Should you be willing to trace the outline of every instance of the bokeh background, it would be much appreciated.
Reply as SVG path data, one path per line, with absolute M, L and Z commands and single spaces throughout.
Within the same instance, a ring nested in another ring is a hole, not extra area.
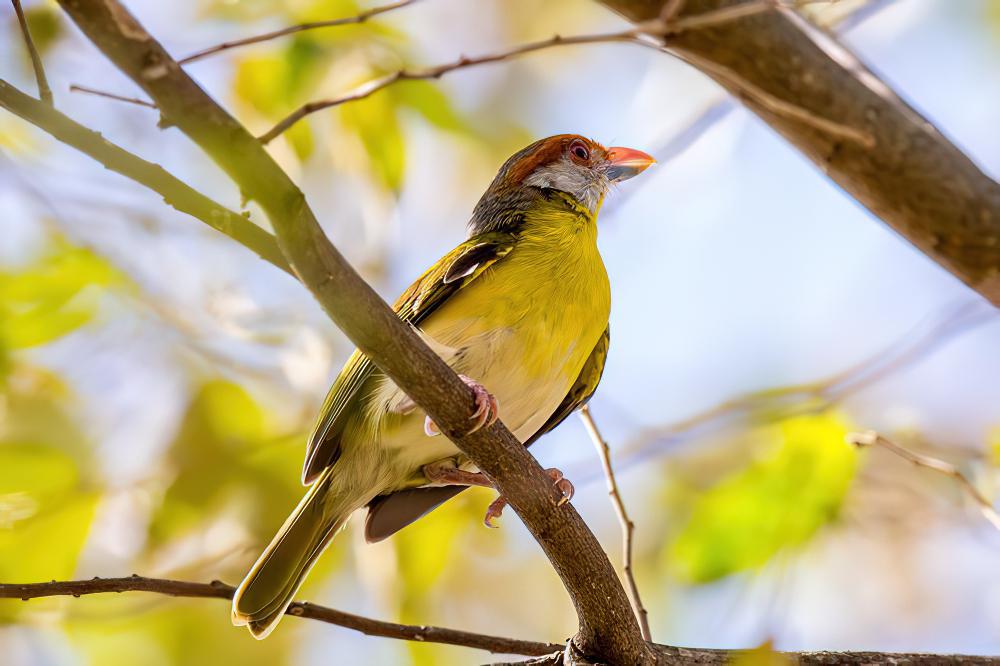
M 1000 462 L 1000 317 L 993 308 L 894 234 L 704 76 L 662 53 L 621 44 L 564 48 L 451 74 L 438 82 L 401 83 L 364 101 L 312 116 L 272 144 L 271 151 L 300 183 L 332 239 L 383 295 L 393 299 L 422 269 L 461 240 L 469 212 L 503 158 L 535 138 L 566 131 L 651 151 L 662 164 L 621 187 L 602 213 L 600 242 L 613 284 L 612 352 L 592 409 L 611 446 L 627 506 L 637 526 L 637 575 L 659 643 L 745 648 L 770 641 L 780 649 L 853 649 L 1000 653 L 1000 536 L 952 481 L 879 450 L 857 452 L 843 442 L 849 430 L 876 428 L 911 448 L 954 462 L 991 498 Z M 303 440 L 328 385 L 351 349 L 300 285 L 237 245 L 6 113 L 0 115 L 0 581 L 18 582 L 131 574 L 236 582 L 297 500 Z M 379 618 L 557 641 L 573 633 L 575 615 L 554 573 L 513 512 L 492 532 L 479 522 L 492 493 L 477 488 L 384 543 L 366 546 L 355 523 L 334 543 L 300 593 L 312 601 Z M 366 24 L 315 31 L 220 54 L 187 68 L 256 133 L 304 101 L 335 95 L 402 65 L 435 64 L 553 35 L 625 28 L 620 18 L 586 0 L 425 0 Z M 0 602 L 0 653 L 5 664 L 445 664 L 484 661 L 489 655 L 464 649 L 378 639 L 316 622 L 288 620 L 262 644 L 230 625 L 225 602 L 127 595 Z M 987 171 L 1000 177 L 1000 3 L 995 0 L 901 0 L 809 7 L 813 20 L 840 29 L 844 41 Z M 46 0 L 25 3 L 60 109 L 236 209 L 239 193 L 178 131 L 156 129 L 156 111 L 68 91 L 70 83 L 141 96 Z M 349 15 L 360 8 L 348 0 L 203 0 L 183 4 L 133 0 L 128 5 L 174 55 L 296 22 Z M 574 502 L 619 565 L 620 535 L 593 446 L 575 417 L 531 450 L 545 466 L 560 466 L 578 486 Z M 34 87 L 12 10 L 0 6 L 0 72 L 26 91 Z

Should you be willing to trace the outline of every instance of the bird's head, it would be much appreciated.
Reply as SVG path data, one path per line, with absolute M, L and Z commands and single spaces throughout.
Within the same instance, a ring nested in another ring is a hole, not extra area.
M 472 234 L 501 230 L 511 225 L 516 225 L 519 214 L 547 191 L 554 190 L 567 194 L 595 214 L 611 185 L 639 174 L 656 160 L 642 151 L 621 147 L 606 148 L 600 144 L 579 135 L 563 134 L 549 137 L 535 142 L 511 156 L 503 165 L 476 207 L 469 226 Z

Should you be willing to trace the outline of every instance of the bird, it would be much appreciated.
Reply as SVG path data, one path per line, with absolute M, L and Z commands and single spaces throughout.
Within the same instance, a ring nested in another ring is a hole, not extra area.
M 536 141 L 508 158 L 476 205 L 468 223 L 468 238 L 428 269 L 400 297 L 393 308 L 466 383 L 475 402 L 470 432 L 500 419 L 521 442 L 528 446 L 590 400 L 601 378 L 609 346 L 610 282 L 597 245 L 597 216 L 606 195 L 618 183 L 641 173 L 656 160 L 636 149 L 603 146 L 578 134 L 560 134 Z M 275 628 L 313 564 L 354 512 L 368 506 L 364 537 L 371 543 L 387 538 L 468 487 L 492 485 L 418 406 L 357 349 L 349 358 L 326 396 L 307 446 L 301 481 L 309 489 L 238 587 L 232 602 L 232 621 L 262 640 Z M 566 501 L 573 496 L 573 484 L 556 468 L 546 470 Z M 485 523 L 492 527 L 507 501 L 500 495 L 487 509 Z

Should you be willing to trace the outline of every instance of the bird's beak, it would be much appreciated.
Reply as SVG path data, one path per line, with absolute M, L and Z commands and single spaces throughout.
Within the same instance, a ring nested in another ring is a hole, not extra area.
M 608 149 L 608 164 L 607 177 L 614 182 L 619 182 L 636 176 L 656 161 L 650 154 L 637 150 L 623 147 L 612 147 Z

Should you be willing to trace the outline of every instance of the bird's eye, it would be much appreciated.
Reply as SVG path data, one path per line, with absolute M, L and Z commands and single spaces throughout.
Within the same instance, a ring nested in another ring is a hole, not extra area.
M 576 158 L 582 161 L 586 161 L 589 160 L 590 152 L 586 146 L 581 141 L 576 141 L 571 145 L 570 150 L 571 154 Z

